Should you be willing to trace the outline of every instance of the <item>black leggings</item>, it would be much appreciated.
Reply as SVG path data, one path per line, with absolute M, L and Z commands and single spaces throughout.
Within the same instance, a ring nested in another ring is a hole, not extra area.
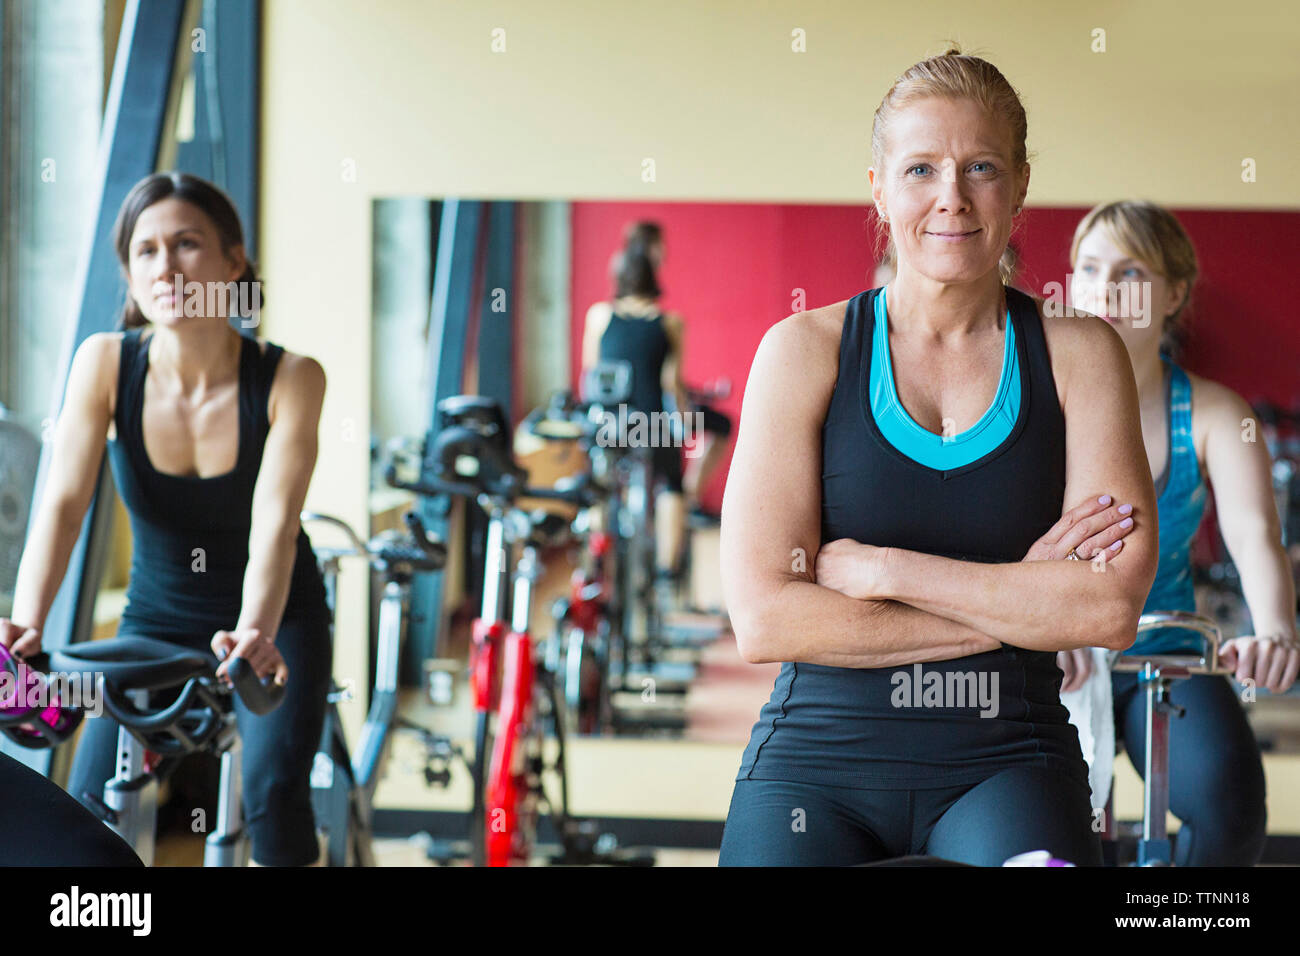
M 650 479 L 652 486 L 658 479 L 662 479 L 666 486 L 665 490 L 670 493 L 683 494 L 683 469 L 681 448 L 674 446 L 668 445 L 652 447 L 651 452 L 653 473 Z
M 1259 748 L 1242 708 L 1226 676 L 1197 676 L 1173 682 L 1169 700 L 1186 709 L 1184 717 L 1171 717 L 1169 737 L 1169 807 L 1182 825 L 1176 837 L 1173 856 L 1176 866 L 1255 866 L 1262 856 L 1266 837 L 1265 779 Z M 1138 692 L 1136 673 L 1112 674 L 1116 737 L 1123 740 L 1133 765 L 1142 776 L 1145 757 L 1145 696 Z
M 253 715 L 236 697 L 235 707 L 243 750 L 242 771 L 243 816 L 251 838 L 253 860 L 263 866 L 300 866 L 315 862 L 319 855 L 310 788 L 310 769 L 320 740 L 331 673 L 331 650 L 327 618 L 286 620 L 277 635 L 276 645 L 291 672 L 282 704 L 266 716 Z M 70 774 L 69 792 L 79 800 L 87 791 L 101 796 L 106 782 L 113 776 L 119 725 L 106 715 L 87 720 Z
M 923 855 L 980 866 L 998 866 L 1019 853 L 1046 849 L 1055 857 L 1083 866 L 1101 865 L 1100 836 L 1093 829 L 1088 787 L 1048 768 L 1027 766 L 1000 771 L 975 784 L 924 790 L 857 789 L 781 781 L 747 779 L 736 782 L 726 822 L 719 861 L 719 866 L 856 865 L 905 856 Z
M 117 867 L 143 865 L 133 850 L 100 820 L 47 778 L 7 755 L 0 756 L 0 866 L 86 866 Z

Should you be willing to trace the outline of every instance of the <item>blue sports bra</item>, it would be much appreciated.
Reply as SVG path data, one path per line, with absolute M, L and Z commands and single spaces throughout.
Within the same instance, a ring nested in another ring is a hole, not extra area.
M 1001 445 L 1011 433 L 1019 416 L 1022 385 L 1015 337 L 1015 323 L 1008 307 L 1001 379 L 992 404 L 973 426 L 959 434 L 949 436 L 937 435 L 916 423 L 904 408 L 897 394 L 890 357 L 885 288 L 876 297 L 874 307 L 875 320 L 869 386 L 871 409 L 878 428 L 887 441 L 901 453 L 927 467 L 942 470 L 958 468 L 978 460 Z

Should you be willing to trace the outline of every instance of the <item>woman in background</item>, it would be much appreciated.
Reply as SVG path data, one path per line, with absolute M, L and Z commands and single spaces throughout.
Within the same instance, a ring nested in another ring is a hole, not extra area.
M 1238 679 L 1281 694 L 1295 682 L 1300 659 L 1296 646 L 1295 593 L 1270 480 L 1271 463 L 1264 443 L 1242 441 L 1242 422 L 1255 416 L 1249 405 L 1230 389 L 1182 369 L 1176 360 L 1184 310 L 1198 273 L 1196 254 L 1187 234 L 1172 213 L 1152 203 L 1125 201 L 1095 207 L 1078 225 L 1071 248 L 1071 305 L 1106 319 L 1124 341 L 1137 383 L 1145 450 L 1157 494 L 1159 557 L 1157 575 L 1143 610 L 1196 611 L 1189 550 L 1202 518 L 1209 484 L 1214 486 L 1220 530 L 1238 570 L 1256 633 L 1225 641 L 1222 659 Z M 1265 783 L 1260 752 L 1242 707 L 1225 676 L 1196 676 L 1173 684 L 1170 697 L 1187 712 L 1169 725 L 1170 809 L 1182 822 L 1173 859 L 1178 866 L 1254 866 L 1261 858 L 1266 834 Z M 1145 755 L 1145 705 L 1134 673 L 1115 673 L 1112 682 L 1116 737 L 1124 740 L 1132 764 L 1141 774 Z M 1126 654 L 1200 652 L 1198 635 L 1170 628 L 1140 638 Z M 1062 690 L 1078 689 L 1091 671 L 1091 656 L 1085 648 L 1058 652 L 1058 664 L 1066 675 Z
M 659 305 L 661 291 L 657 277 L 664 255 L 664 240 L 659 224 L 642 220 L 626 227 L 623 249 L 615 256 L 612 265 L 614 288 L 611 300 L 594 303 L 587 311 L 583 342 L 583 369 L 588 371 L 604 360 L 623 360 L 632 364 L 632 395 L 627 408 L 649 416 L 664 412 L 663 393 L 671 393 L 678 409 L 691 408 L 682 380 L 684 325 L 681 315 L 663 311 Z M 656 575 L 661 583 L 675 578 L 679 572 L 684 531 L 685 511 L 681 449 L 671 444 L 651 448 L 655 482 L 663 481 L 663 488 L 655 497 Z

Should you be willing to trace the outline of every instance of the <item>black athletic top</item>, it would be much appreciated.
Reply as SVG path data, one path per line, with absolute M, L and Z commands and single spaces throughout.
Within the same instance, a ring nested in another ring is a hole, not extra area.
M 1029 764 L 1056 768 L 1088 785 L 1077 734 L 1058 695 L 1062 677 L 1053 652 L 1022 650 L 1005 644 L 1001 649 L 952 660 L 876 669 L 844 668 L 797 662 L 785 662 L 751 735 L 737 778 L 795 780 L 858 788 L 909 789 L 974 783 L 999 770 Z M 1015 335 L 1022 395 L 1018 417 L 1008 437 L 987 455 L 945 472 L 921 465 L 887 443 L 872 417 L 868 388 L 876 289 L 861 293 L 848 302 L 841 340 L 838 376 L 823 428 L 822 543 L 844 538 L 971 561 L 1016 563 L 1061 516 L 1065 481 L 1065 428 L 1038 312 L 1032 299 L 1009 286 L 1005 291 Z M 978 704 L 979 680 L 987 693 L 988 706 Z
M 669 342 L 663 327 L 663 313 L 650 318 L 629 318 L 613 313 L 599 343 L 599 359 L 628 360 L 632 366 L 632 397 L 628 403 L 630 407 L 648 414 L 663 411 L 663 397 L 661 381 L 663 364 L 669 352 Z
M 148 340 L 142 341 L 139 328 L 123 334 L 115 416 L 116 439 L 109 443 L 108 453 L 117 488 L 130 515 L 133 549 L 126 607 L 121 619 L 120 632 L 143 634 L 207 649 L 215 631 L 236 627 L 240 611 L 251 524 L 252 498 L 269 426 L 266 402 L 283 348 L 269 343 L 262 354 L 255 339 L 242 335 L 239 376 L 239 447 L 236 468 L 225 474 L 206 478 L 170 475 L 155 470 L 143 445 L 142 417 L 145 380 L 148 367 Z M 291 585 L 283 619 L 326 614 L 324 586 L 305 531 L 300 530 Z

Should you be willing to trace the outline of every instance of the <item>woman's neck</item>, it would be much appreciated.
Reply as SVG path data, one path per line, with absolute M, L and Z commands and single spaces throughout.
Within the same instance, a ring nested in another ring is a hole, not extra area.
M 1145 409 L 1149 407 L 1163 405 L 1165 398 L 1165 369 L 1158 350 L 1137 357 L 1130 353 L 1139 400 L 1139 407 Z
M 658 311 L 657 299 L 637 295 L 628 295 L 626 296 L 615 296 L 612 302 L 615 308 L 633 314 L 652 315 Z
M 886 301 L 891 329 L 921 336 L 928 339 L 944 339 L 951 335 L 963 335 L 980 331 L 992 321 L 998 325 L 1007 309 L 1005 289 L 996 272 L 968 283 L 944 283 L 934 281 L 912 270 L 902 269 L 887 288 Z
M 242 338 L 225 320 L 205 319 L 190 319 L 178 326 L 155 325 L 148 344 L 150 367 L 175 379 L 184 393 L 202 393 L 237 378 Z

